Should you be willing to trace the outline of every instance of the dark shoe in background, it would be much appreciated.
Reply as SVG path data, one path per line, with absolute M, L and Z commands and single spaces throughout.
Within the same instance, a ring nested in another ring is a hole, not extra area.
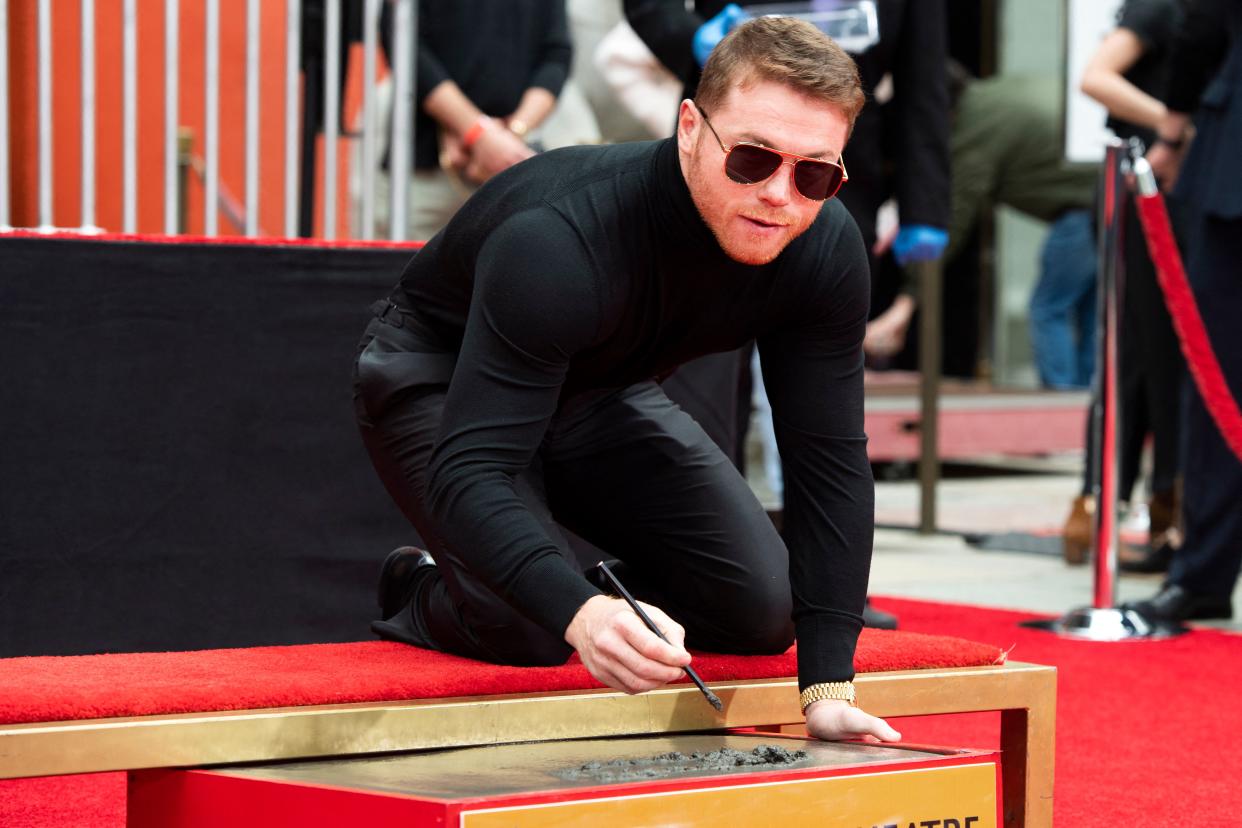
M 1119 551 L 1118 564 L 1120 570 L 1127 573 L 1150 574 L 1168 572 L 1176 547 L 1171 536 L 1177 530 L 1171 529 L 1165 533 L 1162 541 L 1157 546 L 1144 549 L 1123 545 Z
M 1154 494 L 1148 505 L 1149 521 L 1149 538 L 1145 550 L 1123 545 L 1119 551 L 1119 569 L 1126 573 L 1148 574 L 1168 572 L 1174 554 L 1182 543 L 1179 514 L 1179 500 L 1177 489 Z
M 1062 531 L 1064 560 L 1068 565 L 1079 565 L 1086 563 L 1091 547 L 1094 528 L 1095 498 L 1088 495 L 1081 495 L 1075 499 Z
M 1155 596 L 1147 600 L 1127 603 L 1126 607 L 1135 610 L 1152 622 L 1173 623 L 1190 620 L 1229 619 L 1234 616 L 1230 599 L 1193 592 L 1180 585 L 1166 582 Z
M 409 546 L 398 548 L 389 553 L 382 566 L 377 591 L 377 601 L 381 610 L 381 618 L 388 619 L 394 616 L 408 604 L 419 576 L 425 567 L 434 566 L 435 562 L 430 553 L 416 547 Z
M 893 614 L 881 611 L 872 606 L 869 597 L 864 605 L 863 614 L 863 618 L 864 626 L 877 629 L 894 630 L 898 628 L 898 618 Z

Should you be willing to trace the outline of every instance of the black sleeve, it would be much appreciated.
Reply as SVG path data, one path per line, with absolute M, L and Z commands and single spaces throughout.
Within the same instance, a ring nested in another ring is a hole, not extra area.
M 572 57 L 572 45 L 569 33 L 564 0 L 551 0 L 548 4 L 549 17 L 545 34 L 541 44 L 539 61 L 527 86 L 546 89 L 554 95 L 558 96 L 569 74 Z
M 769 396 L 784 475 L 785 518 L 783 534 L 789 550 L 793 609 L 798 645 L 799 682 L 802 688 L 821 682 L 848 680 L 854 676 L 853 657 L 862 622 L 872 550 L 874 519 L 874 488 L 864 428 L 862 344 L 870 300 L 869 267 L 860 232 L 842 211 L 846 224 L 829 260 L 831 275 L 823 279 L 827 288 L 812 300 L 820 321 L 760 338 L 759 345 L 765 386 Z
M 892 107 L 895 136 L 895 188 L 901 223 L 906 226 L 916 224 L 945 228 L 949 226 L 950 206 L 949 98 L 946 73 L 947 31 L 944 3 L 915 0 L 906 4 L 893 66 L 894 96 L 887 106 Z
M 1132 31 L 1142 43 L 1146 54 L 1159 54 L 1171 41 L 1174 35 L 1175 16 L 1171 4 L 1177 0 L 1127 0 L 1119 11 L 1117 17 L 1117 27 Z
M 687 10 L 684 0 L 625 0 L 624 5 L 626 19 L 639 37 L 663 65 L 685 85 L 697 80 L 698 70 L 693 54 L 693 37 L 705 20 L 696 13 Z
M 599 321 L 599 301 L 589 261 L 578 235 L 552 210 L 536 210 L 514 216 L 489 235 L 477 258 L 474 287 L 461 350 L 446 397 L 442 428 L 429 464 L 428 505 L 436 524 L 444 528 L 445 538 L 484 582 L 517 609 L 555 635 L 561 636 L 581 604 L 599 592 L 566 562 L 540 524 L 514 492 L 513 477 L 530 465 L 556 407 L 572 355 L 592 341 Z
M 442 82 L 452 79 L 448 71 L 422 35 L 421 30 L 417 43 L 410 45 L 415 52 L 416 68 L 416 85 L 415 96 L 420 108 L 425 96 Z M 381 10 L 380 23 L 380 41 L 390 67 L 395 65 L 395 51 L 394 29 L 395 19 L 391 3 L 384 3 Z M 425 12 L 420 3 L 419 12 L 420 16 Z
M 1229 45 L 1227 0 L 1194 0 L 1188 4 L 1184 21 L 1175 36 L 1170 61 L 1168 90 L 1165 103 L 1173 112 L 1192 113 L 1196 111 L 1205 88 L 1222 63 Z

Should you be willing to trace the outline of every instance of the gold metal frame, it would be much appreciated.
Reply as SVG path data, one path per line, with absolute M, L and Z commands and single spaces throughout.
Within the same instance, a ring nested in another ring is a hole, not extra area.
M 603 690 L 313 706 L 9 725 L 0 725 L 0 779 L 147 768 L 195 766 L 520 742 L 749 727 L 774 727 L 802 723 L 795 678 L 712 683 L 725 706 L 722 714 L 711 708 L 693 685 L 678 685 L 634 696 Z M 1005 826 L 1051 826 L 1055 728 L 1056 668 L 1013 662 L 1004 666 L 865 673 L 855 679 L 860 707 L 879 716 L 907 716 L 999 710 L 1001 714 Z

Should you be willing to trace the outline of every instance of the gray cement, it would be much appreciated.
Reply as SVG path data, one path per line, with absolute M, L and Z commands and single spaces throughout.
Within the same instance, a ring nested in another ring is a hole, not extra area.
M 749 768 L 766 770 L 774 767 L 795 765 L 807 759 L 809 754 L 804 750 L 791 751 L 779 746 L 763 744 L 747 752 L 727 747 L 707 752 L 698 751 L 687 754 L 675 751 L 647 758 L 626 759 L 620 758 L 605 762 L 591 761 L 572 769 L 555 774 L 568 781 L 588 781 L 596 783 L 607 783 L 637 781 L 688 773 L 706 773 Z

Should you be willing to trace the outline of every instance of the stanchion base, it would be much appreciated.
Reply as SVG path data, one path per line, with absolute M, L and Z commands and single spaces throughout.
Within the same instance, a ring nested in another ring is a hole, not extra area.
M 1109 608 L 1082 607 L 1071 610 L 1058 619 L 1022 621 L 1021 626 L 1049 631 L 1064 637 L 1097 641 L 1117 641 L 1137 639 L 1155 640 L 1176 636 L 1190 631 L 1184 625 L 1171 622 L 1153 622 L 1135 610 L 1128 608 Z

